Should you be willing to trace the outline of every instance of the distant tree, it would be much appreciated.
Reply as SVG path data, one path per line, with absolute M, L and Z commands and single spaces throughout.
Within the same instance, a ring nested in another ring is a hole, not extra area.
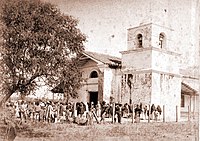
M 34 90 L 37 84 L 36 81 L 39 78 L 43 78 L 46 84 L 52 87 L 57 86 L 60 82 L 64 83 L 63 88 L 64 93 L 77 98 L 77 90 L 80 86 L 81 76 L 77 65 L 80 55 L 84 49 L 84 43 L 86 38 L 77 27 L 78 21 L 71 16 L 62 14 L 55 6 L 49 3 L 44 3 L 39 0 L 6 0 L 6 2 L 2 4 L 1 15 L 1 23 L 2 43 L 0 47 L 1 52 L 0 56 L 1 72 L 1 84 L 2 90 L 1 90 L 3 97 L 0 102 L 0 106 L 7 101 L 12 94 L 19 91 L 21 95 L 27 95 Z

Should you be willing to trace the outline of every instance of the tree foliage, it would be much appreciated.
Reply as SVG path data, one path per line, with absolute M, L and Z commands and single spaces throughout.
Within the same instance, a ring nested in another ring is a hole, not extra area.
M 38 0 L 7 0 L 3 5 L 1 14 L 2 30 L 1 60 L 2 84 L 5 96 L 2 102 L 5 102 L 13 93 L 18 92 L 25 95 L 29 94 L 29 92 L 33 91 L 37 83 L 34 81 L 38 78 L 44 78 L 45 83 L 50 86 L 55 86 L 61 82 L 64 83 L 64 92 L 69 94 L 74 97 L 77 96 L 76 90 L 79 88 L 81 79 L 80 73 L 78 69 L 77 64 L 80 55 L 84 49 L 84 43 L 87 39 L 85 37 L 77 27 L 78 21 L 71 16 L 62 14 L 55 6 L 49 3 L 44 3 Z

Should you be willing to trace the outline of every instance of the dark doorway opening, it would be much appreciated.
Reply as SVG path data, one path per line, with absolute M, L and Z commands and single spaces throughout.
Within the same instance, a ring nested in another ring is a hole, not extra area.
M 89 92 L 90 94 L 90 103 L 93 102 L 95 106 L 97 104 L 98 98 L 98 92 Z

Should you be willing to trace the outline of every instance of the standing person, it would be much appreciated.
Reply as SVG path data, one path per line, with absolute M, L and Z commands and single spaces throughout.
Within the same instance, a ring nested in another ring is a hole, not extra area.
M 122 115 L 122 104 L 120 103 L 121 104 L 116 104 L 115 111 L 117 112 L 115 112 L 117 116 L 118 123 L 122 124 L 121 123 Z
M 71 117 L 74 118 L 71 116 L 72 114 L 70 114 L 70 110 L 71 112 L 72 113 L 73 113 L 73 107 L 70 107 L 70 105 L 67 101 L 65 104 L 67 106 L 64 106 L 64 110 L 65 112 L 64 113 L 66 120 L 67 123 L 70 122 Z M 73 121 L 72 119 L 71 122 Z
M 106 106 L 107 107 L 106 110 L 106 116 L 107 118 L 111 118 L 112 117 L 111 114 L 112 109 L 110 104 L 108 102 Z
M 118 113 L 119 107 L 118 103 L 114 103 L 116 104 L 111 104 L 112 108 L 112 112 L 111 110 L 112 116 L 115 116 L 114 117 L 114 122 L 115 124 L 118 120 Z M 114 111 L 114 115 L 113 113 Z M 112 118 L 113 121 L 113 117 Z M 113 110 L 113 108 L 114 108 L 114 109 Z
M 129 114 L 130 112 L 128 103 L 125 103 L 123 113 L 123 117 L 124 117 L 128 118 L 129 116 Z
M 158 112 L 158 119 L 159 121 L 161 116 L 162 110 L 160 106 L 159 104 L 156 109 Z
M 90 123 L 88 124 L 93 125 L 94 119 L 95 107 L 94 102 L 91 102 L 90 107 L 90 113 L 89 111 L 88 116 L 90 120 L 89 119 Z
M 112 118 L 113 116 L 113 112 L 114 104 L 112 103 L 107 106 L 109 107 L 108 110 L 109 108 L 108 113 L 108 118 Z
M 47 105 L 48 107 L 47 101 L 43 103 L 45 104 L 44 111 L 44 116 L 43 117 L 45 122 L 47 122 L 47 117 L 46 119 L 47 111 Z
M 28 116 L 30 120 L 33 120 L 33 116 L 34 106 L 32 102 L 29 102 L 28 107 Z
M 17 101 L 14 105 L 15 111 L 15 116 L 16 118 L 20 118 L 20 111 L 19 106 Z
M 50 102 L 47 101 L 47 108 L 46 115 L 46 119 L 48 123 L 52 122 L 53 114 L 53 108 L 51 104 L 52 104 L 50 100 Z
M 146 121 L 147 119 L 148 114 L 147 116 L 147 110 L 148 108 L 146 104 L 144 107 L 144 115 Z
M 91 102 L 90 109 L 91 112 L 95 112 L 95 107 L 94 102 Z
M 66 116 L 67 110 L 67 104 L 63 102 L 62 102 L 60 106 L 60 117 L 59 121 L 62 123 L 66 122 L 68 117 Z M 69 114 L 69 111 L 68 112 Z
M 83 102 L 81 102 L 79 106 L 80 112 L 79 110 L 80 117 L 82 117 L 85 111 L 85 107 Z
M 63 116 L 64 108 L 64 103 L 62 102 L 60 102 L 58 109 L 59 107 L 59 116 Z M 66 107 L 65 108 L 66 110 Z
M 135 123 L 139 123 L 140 122 L 140 118 L 141 110 L 138 104 L 137 105 L 134 111 L 135 113 Z
M 74 117 L 76 118 L 78 115 L 78 102 L 76 103 L 74 103 L 73 112 L 74 110 Z
M 58 121 L 58 102 L 56 102 L 52 104 L 53 108 L 53 123 L 57 123 Z
M 56 118 L 57 122 L 61 121 L 59 120 L 60 118 L 62 110 L 61 112 L 62 103 L 61 105 L 60 100 L 56 105 L 56 116 L 57 120 Z
M 81 108 L 80 110 L 81 107 L 79 106 L 81 106 L 79 101 L 78 103 L 77 101 L 76 105 L 77 113 L 77 117 L 80 117 Z
M 26 123 L 27 115 L 27 106 L 24 100 L 23 102 L 22 100 L 20 108 L 21 118 L 22 122 L 24 119 Z
M 45 103 L 41 101 L 40 104 L 41 109 L 40 116 L 40 120 L 45 121 L 45 111 L 46 107 Z
M 101 111 L 101 116 L 100 114 L 101 118 L 100 122 L 103 121 L 103 123 L 104 123 L 107 112 L 107 106 L 105 101 L 102 102 Z
M 156 109 L 154 104 L 152 104 L 150 111 L 152 121 L 154 118 L 154 113 Z
M 86 113 L 89 112 L 89 106 L 87 102 L 85 102 L 85 109 Z
M 143 107 L 142 103 L 140 103 L 140 107 L 139 107 L 141 112 L 140 116 L 140 120 L 141 118 L 143 121 L 144 118 Z
M 154 112 L 154 119 L 157 123 L 159 112 L 157 110 L 157 108 Z
M 69 102 L 68 104 L 67 102 L 67 106 L 69 111 L 69 117 L 72 117 L 73 107 L 73 106 L 71 102 Z
M 98 100 L 96 107 L 96 113 L 97 117 L 100 117 L 101 115 L 101 105 L 99 101 Z
M 36 120 L 40 121 L 40 116 L 41 108 L 38 100 L 35 104 L 35 120 L 38 121 Z

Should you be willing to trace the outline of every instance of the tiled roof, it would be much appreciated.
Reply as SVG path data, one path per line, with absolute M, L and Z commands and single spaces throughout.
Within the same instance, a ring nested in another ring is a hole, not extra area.
M 116 56 L 112 56 L 105 54 L 99 53 L 87 51 L 86 50 L 83 54 L 87 56 L 88 57 L 90 57 L 105 64 L 107 64 L 113 66 L 121 66 L 121 58 L 115 57 Z
M 116 57 L 104 54 L 93 52 L 88 51 L 84 51 L 83 55 L 87 57 L 87 59 L 92 59 L 103 63 L 115 68 L 117 67 L 121 67 L 121 58 Z M 64 83 L 60 83 L 60 84 L 56 86 L 56 87 L 51 90 L 54 93 L 63 93 L 63 88 L 62 90 L 63 84 Z
M 195 95 L 195 94 L 198 95 L 196 90 L 191 87 L 187 84 L 182 82 L 181 85 L 181 90 L 184 94 Z

